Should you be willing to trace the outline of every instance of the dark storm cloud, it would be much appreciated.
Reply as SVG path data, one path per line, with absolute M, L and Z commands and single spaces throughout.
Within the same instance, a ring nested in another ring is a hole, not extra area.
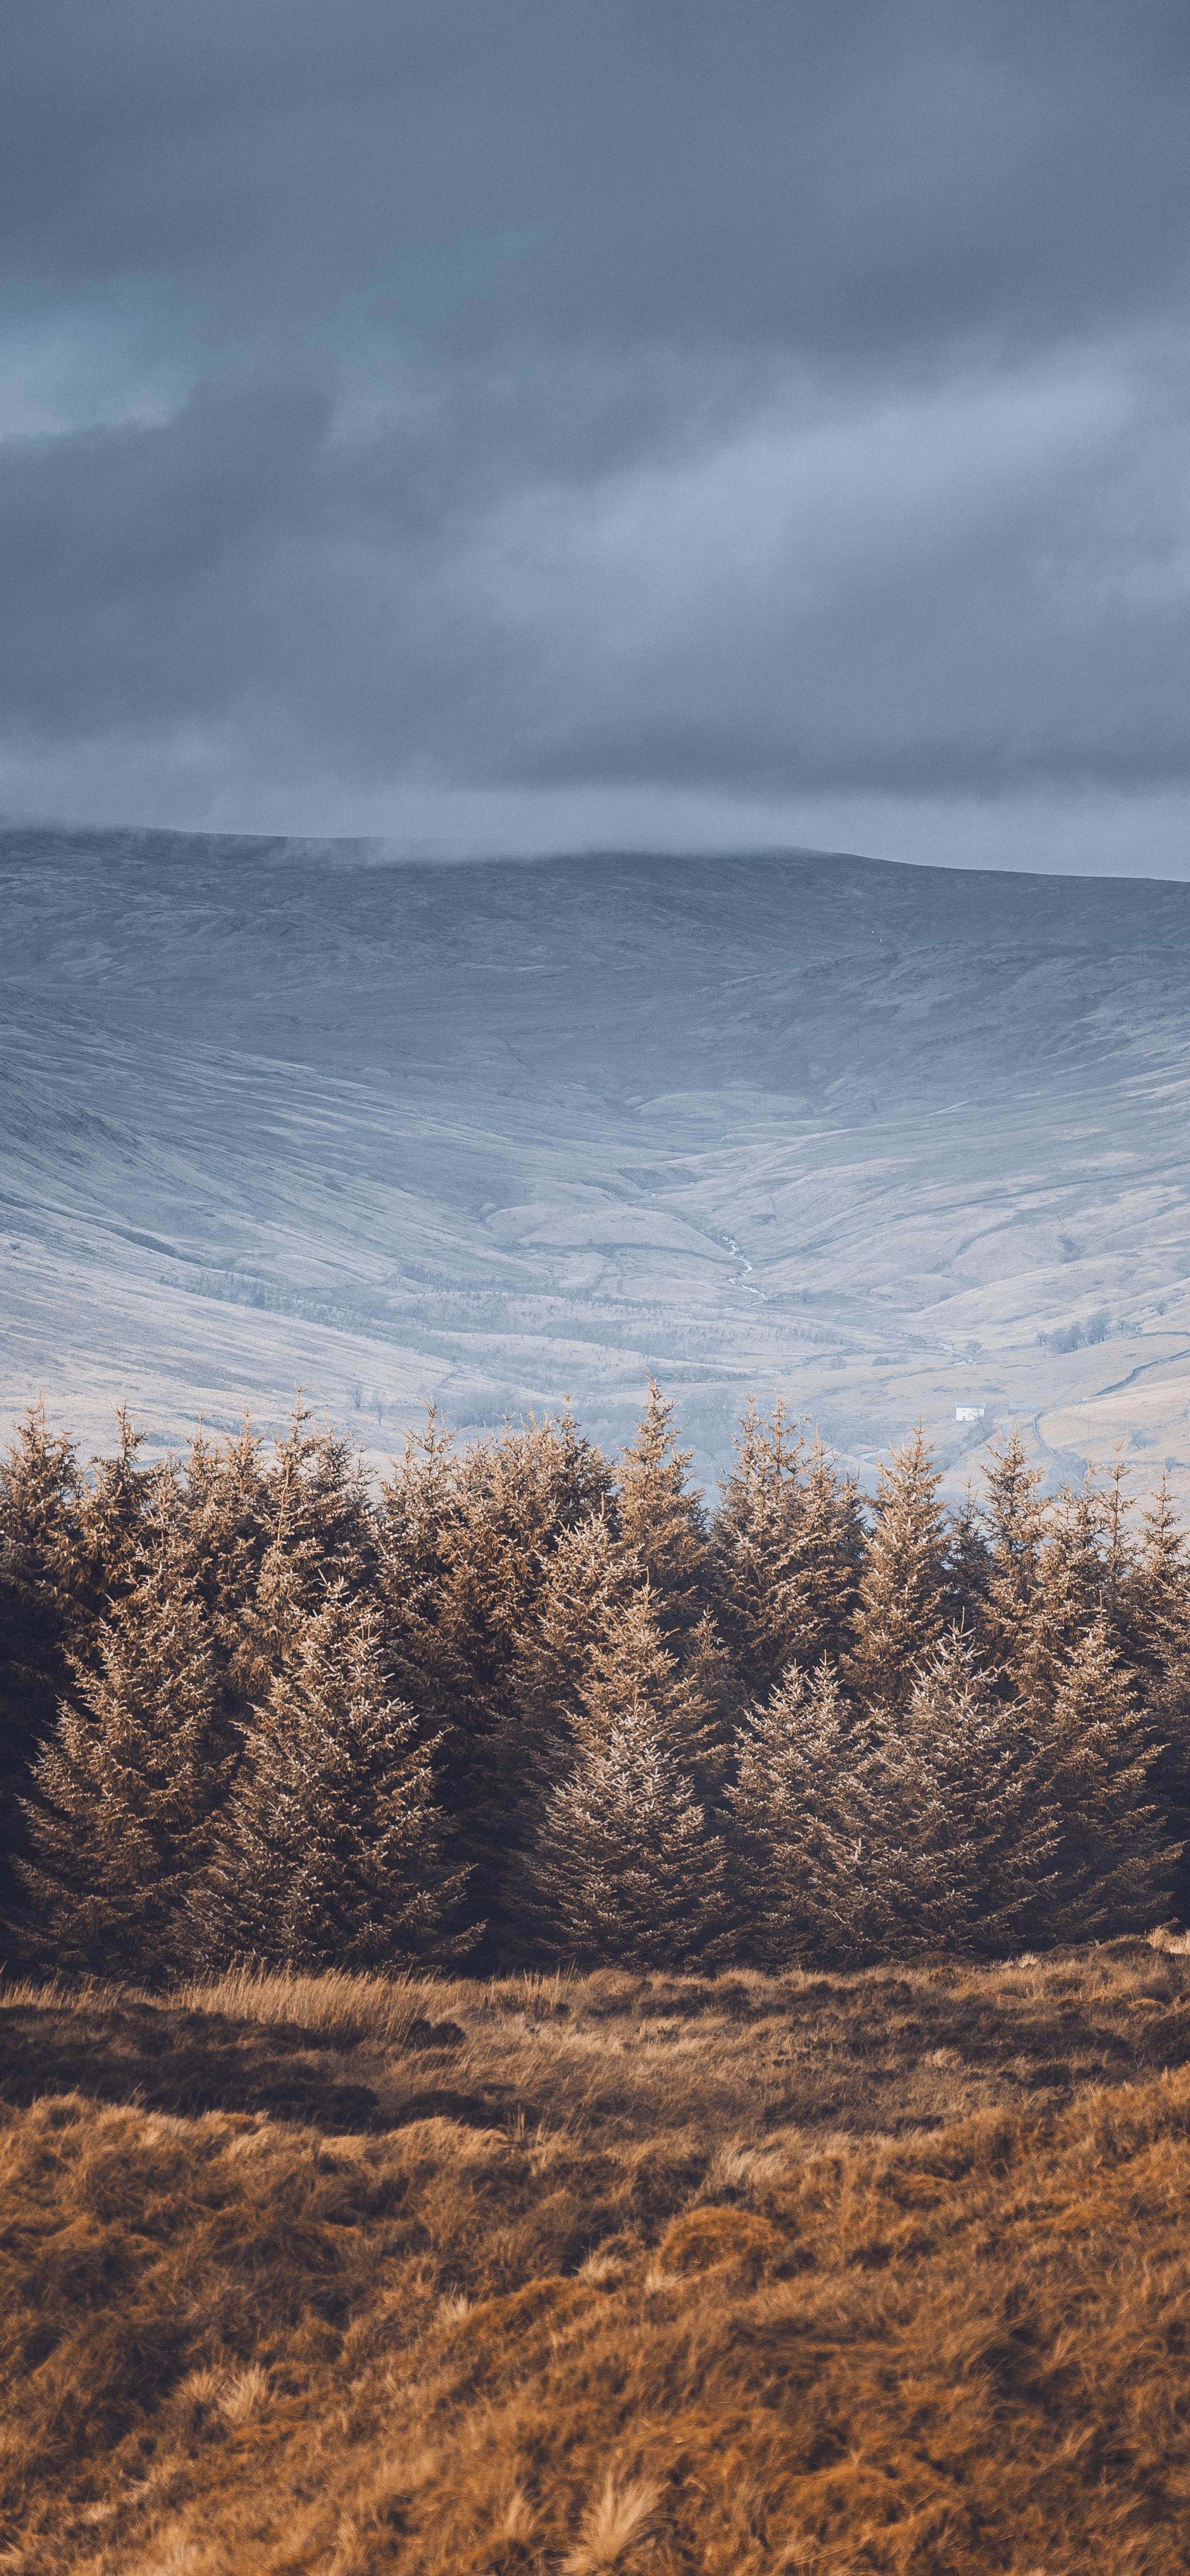
M 1190 532 L 1185 449 L 1190 23 L 1182 6 L 821 6 L 543 0 L 344 1 L 335 9 L 253 0 L 186 10 L 48 0 L 9 17 L 0 137 L 0 260 L 9 436 L 0 447 L 0 732 L 12 795 L 63 805 L 145 784 L 155 819 L 193 820 L 198 772 L 219 773 L 220 818 L 301 824 L 302 782 L 337 780 L 343 826 L 401 811 L 402 790 L 577 796 L 664 789 L 726 802 L 859 793 L 930 800 L 1109 787 L 1140 795 L 1185 784 Z

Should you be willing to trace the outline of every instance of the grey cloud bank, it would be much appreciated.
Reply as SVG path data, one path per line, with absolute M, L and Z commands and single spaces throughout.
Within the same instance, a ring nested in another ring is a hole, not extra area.
M 373 833 L 415 850 L 848 843 L 893 857 L 1190 874 L 1190 468 L 1187 463 L 1190 23 L 1179 6 L 925 6 L 475 5 L 209 6 L 200 13 L 47 1 L 9 21 L 0 143 L 0 806 L 10 812 L 236 829 Z

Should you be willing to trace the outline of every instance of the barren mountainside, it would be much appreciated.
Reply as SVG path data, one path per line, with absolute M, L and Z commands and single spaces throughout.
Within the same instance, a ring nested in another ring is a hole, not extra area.
M 1124 1444 L 1143 1484 L 1167 1465 L 1182 1509 L 1190 1499 L 1190 1233 L 1185 1166 L 1190 887 L 921 869 L 822 853 L 712 861 L 628 856 L 477 865 L 393 864 L 376 849 L 167 835 L 10 830 L 0 838 L 3 897 L 3 1413 L 11 1419 L 39 1389 L 98 1446 L 122 1397 L 160 1439 L 253 1413 L 266 1429 L 283 1420 L 298 1382 L 318 1409 L 384 1456 L 427 1396 L 463 1430 L 571 1395 L 596 1436 L 621 1436 L 652 1368 L 678 1398 L 704 1474 L 721 1466 L 743 1393 L 778 1391 L 869 1478 L 877 1452 L 921 1414 L 959 1492 L 995 1426 L 1020 1418 L 1058 1477 Z

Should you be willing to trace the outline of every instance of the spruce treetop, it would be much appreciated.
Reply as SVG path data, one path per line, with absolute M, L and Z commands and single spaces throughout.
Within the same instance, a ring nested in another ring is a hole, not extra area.
M 845 1641 L 854 1600 L 862 1537 L 854 1485 L 839 1475 L 817 1437 L 809 1450 L 778 1401 L 768 1422 L 750 1401 L 711 1531 L 711 1589 L 716 1620 L 737 1662 L 742 1688 L 756 1696 L 772 1687 L 792 1662 L 810 1668 L 825 1653 L 837 1653 Z
M 1138 1540 L 1124 1579 L 1121 1625 L 1126 1629 L 1130 1662 L 1147 1674 L 1164 1677 L 1190 1663 L 1190 1565 L 1187 1561 L 1185 1536 L 1177 1522 L 1169 1494 L 1167 1478 L 1163 1474 L 1159 1490 L 1142 1517 Z
M 648 1581 L 659 1620 L 667 1633 L 682 1637 L 696 1625 L 703 1609 L 707 1569 L 707 1526 L 701 1498 L 686 1481 L 692 1453 L 679 1447 L 674 1426 L 674 1406 L 663 1398 L 655 1381 L 650 1380 L 646 1404 L 633 1439 L 622 1454 L 616 1496 L 621 1547 L 635 1568 L 637 1581 Z
M 844 1664 L 845 1677 L 862 1700 L 892 1716 L 905 1710 L 912 1694 L 914 1666 L 933 1648 L 942 1633 L 945 1579 L 945 1516 L 937 1498 L 942 1478 L 919 1425 L 911 1440 L 880 1466 L 878 1492 L 873 1508 L 873 1526 L 859 1583 L 852 1652 Z

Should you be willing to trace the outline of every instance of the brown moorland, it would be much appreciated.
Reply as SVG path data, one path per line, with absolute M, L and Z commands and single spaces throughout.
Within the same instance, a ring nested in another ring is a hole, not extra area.
M 234 1976 L 164 1998 L 106 1989 L 7 1988 L 0 2011 L 1 2568 L 23 2576 L 577 2576 L 761 2576 L 764 2570 L 1006 2576 L 1164 2576 L 1187 2568 L 1190 2519 L 1190 1957 L 1133 1941 L 1001 1967 L 923 1966 L 851 1976 L 594 1977 L 474 1981 Z

